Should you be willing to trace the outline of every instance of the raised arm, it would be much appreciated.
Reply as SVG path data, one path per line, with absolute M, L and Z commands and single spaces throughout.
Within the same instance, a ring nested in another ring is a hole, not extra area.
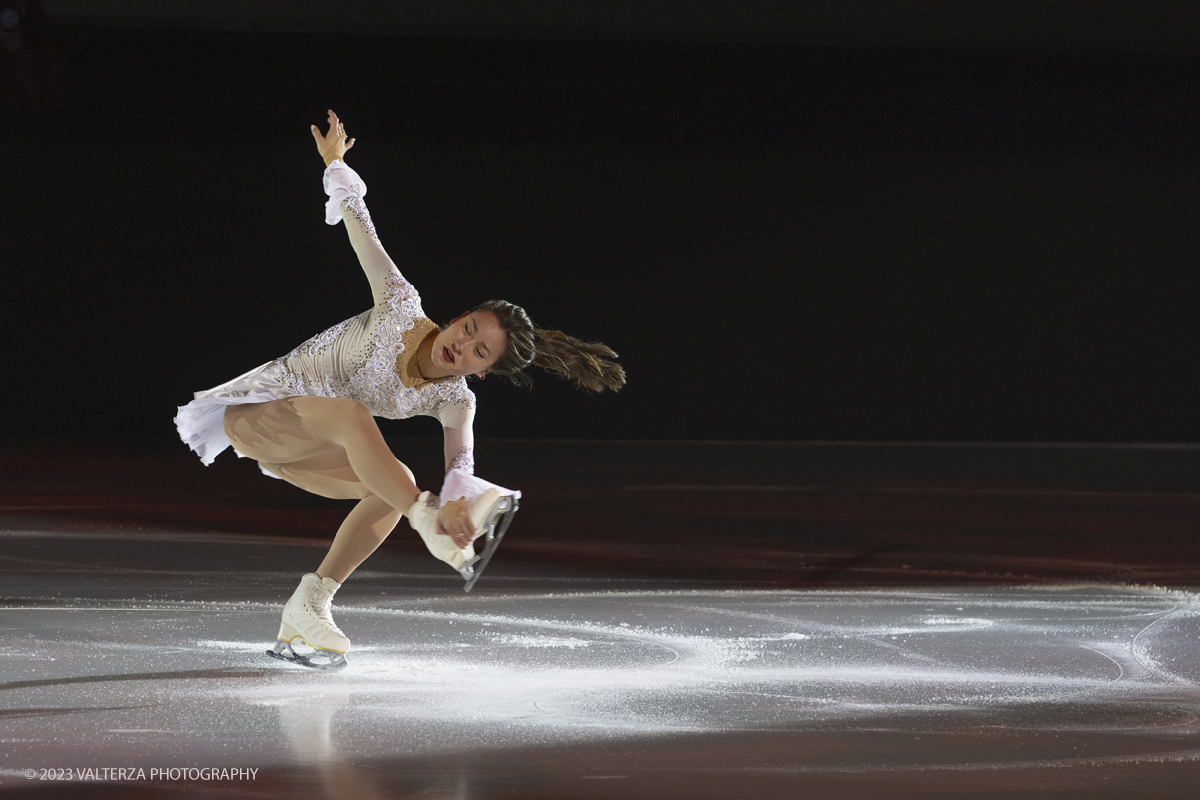
M 324 177 L 324 188 L 329 197 L 326 207 L 326 222 L 331 225 L 344 222 L 351 244 L 370 283 L 376 304 L 389 298 L 388 285 L 403 279 L 399 271 L 384 249 L 377 236 L 369 213 L 363 200 L 367 190 L 361 178 L 344 161 L 345 152 L 353 146 L 355 139 L 346 139 L 343 126 L 331 109 L 329 115 L 329 132 L 323 135 L 316 126 L 312 126 L 312 133 L 320 153 L 327 166 Z

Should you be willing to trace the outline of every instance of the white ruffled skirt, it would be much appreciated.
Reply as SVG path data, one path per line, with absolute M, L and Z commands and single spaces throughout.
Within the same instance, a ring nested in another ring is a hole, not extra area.
M 184 406 L 179 407 L 174 421 L 181 439 L 198 455 L 204 465 L 211 465 L 216 456 L 232 446 L 224 432 L 223 419 L 225 408 L 230 405 L 266 402 L 284 397 L 296 396 L 296 391 L 285 384 L 286 367 L 280 361 L 271 361 L 230 381 L 208 390 L 195 393 L 195 399 Z M 446 474 L 439 496 L 441 506 L 452 500 L 463 498 L 472 501 L 493 487 L 503 494 L 521 498 L 520 491 L 508 489 L 485 481 L 461 469 L 455 468 Z M 260 467 L 264 475 L 279 479 L 277 476 Z M 235 450 L 239 457 L 246 457 Z
M 174 421 L 181 439 L 198 455 L 204 465 L 211 465 L 216 456 L 232 445 L 224 433 L 223 420 L 225 408 L 230 405 L 265 402 L 297 394 L 283 383 L 283 379 L 286 369 L 281 362 L 269 362 L 230 381 L 208 390 L 195 393 L 193 401 L 179 408 Z

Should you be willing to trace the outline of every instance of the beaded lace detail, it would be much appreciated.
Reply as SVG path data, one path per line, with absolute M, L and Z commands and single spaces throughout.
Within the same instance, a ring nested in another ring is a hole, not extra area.
M 355 318 L 351 318 L 328 329 L 302 345 L 297 350 L 304 349 L 310 357 L 316 357 L 330 350 L 346 328 Z
M 424 315 L 417 290 L 398 273 L 385 275 L 383 296 L 371 311 L 344 321 L 313 337 L 279 360 L 287 370 L 286 382 L 302 395 L 349 398 L 362 403 L 376 416 L 400 420 L 419 415 L 435 416 L 449 405 L 458 404 L 470 409 L 475 408 L 475 397 L 462 377 L 428 383 L 416 388 L 405 387 L 397 370 L 397 359 L 406 349 L 404 338 Z M 334 351 L 351 326 L 358 322 L 369 335 L 351 352 L 344 354 L 331 369 L 323 369 L 320 378 L 308 378 L 287 368 L 287 361 L 299 356 L 335 358 Z M 340 205 L 378 242 L 370 216 L 360 197 L 351 194 Z
M 447 471 L 457 468 L 472 474 L 474 473 L 474 461 L 472 448 L 464 448 L 457 454 L 451 462 Z
M 355 183 L 351 188 L 356 191 L 341 201 L 340 208 L 348 212 L 357 219 L 363 229 L 377 244 L 381 244 L 379 240 L 369 212 L 361 198 L 361 187 Z

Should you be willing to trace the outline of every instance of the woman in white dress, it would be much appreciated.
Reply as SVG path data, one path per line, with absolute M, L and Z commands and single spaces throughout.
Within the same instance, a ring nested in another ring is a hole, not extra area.
M 343 125 L 331 110 L 327 134 L 312 125 L 312 133 L 325 163 L 326 223 L 343 222 L 375 297 L 372 308 L 321 333 L 285 355 L 220 386 L 198 393 L 174 418 L 181 437 L 208 464 L 227 447 L 258 462 L 264 472 L 321 496 L 359 501 L 339 529 L 327 555 L 314 573 L 306 574 L 284 609 L 278 640 L 270 655 L 315 667 L 343 667 L 350 642 L 334 623 L 330 612 L 333 594 L 406 515 L 432 554 L 462 573 L 468 591 L 489 559 L 514 512 L 520 494 L 474 477 L 472 455 L 475 396 L 466 386 L 466 376 L 503 375 L 520 384 L 529 380 L 524 370 L 531 365 L 546 369 L 587 390 L 618 390 L 626 380 L 611 348 L 534 327 L 522 309 L 504 301 L 490 300 L 441 328 L 425 317 L 417 290 L 402 276 L 380 243 L 364 203 L 365 184 L 343 159 L 356 140 L 346 138 Z M 444 430 L 446 473 L 439 497 L 420 489 L 412 472 L 392 454 L 372 417 L 405 418 L 417 415 L 436 416 Z M 313 654 L 299 654 L 291 647 L 298 639 L 313 648 Z M 474 541 L 483 535 L 489 546 L 476 554 Z

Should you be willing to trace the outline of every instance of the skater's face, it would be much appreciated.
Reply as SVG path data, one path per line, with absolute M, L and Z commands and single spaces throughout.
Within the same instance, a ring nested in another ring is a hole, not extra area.
M 463 375 L 474 374 L 481 377 L 489 372 L 491 367 L 503 353 L 507 343 L 506 335 L 492 312 L 484 310 L 478 310 L 458 318 L 445 327 L 435 338 L 430 356 L 440 371 L 447 375 Z

